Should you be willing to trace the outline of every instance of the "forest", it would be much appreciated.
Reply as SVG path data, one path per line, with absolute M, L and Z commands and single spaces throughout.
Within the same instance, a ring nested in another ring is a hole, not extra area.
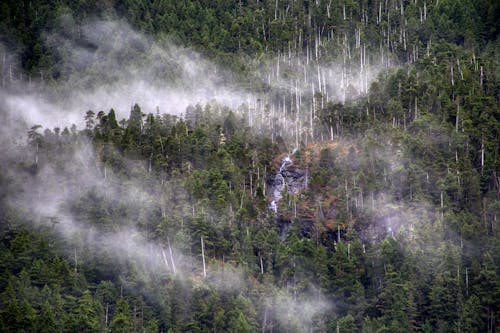
M 201 0 L 7 1 L 0 3 L 0 332 L 366 332 L 500 332 L 500 241 L 497 218 L 500 213 L 500 2 L 492 0 Z

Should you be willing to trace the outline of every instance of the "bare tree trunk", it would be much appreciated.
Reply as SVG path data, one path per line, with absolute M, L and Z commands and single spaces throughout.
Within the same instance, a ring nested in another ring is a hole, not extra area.
M 480 69 L 480 86 L 482 89 L 483 83 L 483 66 L 481 66 Z
M 264 315 L 262 325 L 262 333 L 265 333 L 267 324 L 267 306 L 265 306 L 264 309 Z
M 38 159 L 39 153 L 39 145 L 37 141 L 35 151 L 35 166 L 38 166 L 38 161 L 39 157 Z
M 161 251 L 162 253 L 162 257 L 166 266 L 169 271 L 170 269 L 167 259 L 164 249 L 162 247 Z
M 176 268 L 173 256 L 172 250 L 169 239 L 167 236 L 167 241 L 169 249 L 170 257 L 171 261 L 174 274 L 176 273 Z
M 109 303 L 106 303 L 105 318 L 105 325 L 107 329 L 109 322 Z
M 5 85 L 5 76 L 3 75 L 5 67 L 6 59 L 6 52 L 4 52 L 3 55 L 2 67 L 1 71 L 2 75 L 2 87 L 6 86 Z
M 482 135 L 481 144 L 481 176 L 483 176 L 484 168 L 484 159 L 485 155 L 484 144 L 484 138 Z
M 417 99 L 416 95 L 414 100 L 415 104 L 415 120 L 419 119 L 418 118 L 418 106 Z
M 466 295 L 468 298 L 469 294 L 469 282 L 468 273 L 468 269 L 466 266 L 465 270 L 465 274 L 466 290 Z
M 453 64 L 450 65 L 450 69 L 451 83 L 453 87 L 454 85 L 454 79 L 453 68 Z
M 74 252 L 74 263 L 75 261 L 74 273 L 77 274 L 77 265 L 78 267 L 77 252 L 75 247 Z
M 444 207 L 443 195 L 443 191 L 441 191 L 440 196 L 440 200 L 441 214 L 442 219 L 444 215 L 443 209 Z
M 201 240 L 202 254 L 203 270 L 203 275 L 205 279 L 206 277 L 206 264 L 205 260 L 204 245 L 203 236 L 201 236 Z

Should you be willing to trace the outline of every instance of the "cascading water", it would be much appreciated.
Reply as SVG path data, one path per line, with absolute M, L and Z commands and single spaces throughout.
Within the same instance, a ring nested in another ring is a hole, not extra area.
M 288 194 L 296 196 L 306 187 L 307 179 L 307 171 L 296 166 L 293 162 L 290 156 L 294 154 L 296 150 L 294 150 L 291 155 L 289 154 L 282 159 L 279 169 L 273 174 L 269 180 L 268 194 L 273 197 L 269 205 L 269 209 L 273 211 L 275 216 L 278 233 L 280 240 L 284 241 L 286 238 L 292 222 L 290 215 L 285 212 L 278 214 L 278 209 L 279 203 L 282 198 L 282 193 L 286 190 Z M 295 217 L 297 217 L 297 212 L 295 209 Z
M 272 193 L 273 199 L 270 204 L 269 208 L 277 214 L 278 207 L 278 203 L 282 196 L 281 194 L 285 187 L 286 183 L 283 173 L 287 167 L 293 164 L 293 162 L 288 154 L 282 161 L 281 165 L 278 172 L 276 174 L 273 181 L 273 189 Z

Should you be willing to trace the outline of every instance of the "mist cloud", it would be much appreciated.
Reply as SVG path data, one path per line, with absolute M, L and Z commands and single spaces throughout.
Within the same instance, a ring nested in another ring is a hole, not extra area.
M 119 228 L 105 231 L 73 216 L 69 207 L 83 194 L 94 191 L 100 196 L 136 209 L 158 208 L 158 189 L 146 188 L 140 181 L 125 185 L 114 181 L 114 176 L 110 170 L 104 178 L 103 169 L 91 145 L 83 140 L 62 168 L 57 170 L 48 165 L 43 166 L 33 178 L 21 176 L 15 169 L 17 159 L 24 159 L 31 153 L 21 142 L 26 139 L 25 133 L 32 125 L 39 124 L 44 128 L 63 127 L 75 124 L 82 129 L 85 112 L 115 109 L 119 119 L 128 117 L 132 105 L 138 103 L 145 113 L 156 112 L 182 115 L 189 105 L 204 104 L 214 101 L 235 109 L 244 106 L 249 112 L 249 124 L 257 131 L 259 127 L 271 126 L 270 117 L 275 116 L 285 135 L 292 123 L 308 123 L 316 92 L 324 95 L 324 101 L 343 101 L 361 96 L 380 70 L 374 66 L 366 66 L 363 70 L 347 72 L 340 64 L 309 62 L 300 57 L 270 59 L 256 69 L 256 75 L 266 87 L 267 92 L 257 93 L 243 83 L 234 81 L 234 76 L 194 51 L 167 40 L 154 40 L 136 32 L 124 22 L 110 21 L 94 21 L 78 27 L 70 16 L 62 16 L 59 23 L 65 26 L 64 33 L 45 33 L 46 44 L 57 50 L 60 60 L 52 70 L 60 76 L 57 81 L 42 76 L 11 81 L 3 68 L 3 76 L 11 85 L 0 92 L 3 99 L 2 117 L 7 120 L 2 128 L 3 145 L 13 154 L 3 156 L 2 164 L 5 171 L 22 190 L 9 198 L 9 203 L 24 212 L 28 218 L 38 223 L 50 225 L 65 242 L 80 237 L 86 246 L 97 249 L 97 254 L 108 255 L 123 265 L 133 262 L 150 274 L 173 274 L 172 262 L 168 268 L 163 253 L 166 245 L 144 238 L 136 227 L 137 221 L 115 221 Z M 311 325 L 314 315 L 331 307 L 320 300 L 296 299 L 278 292 L 265 301 L 272 308 L 283 323 L 288 323 L 293 317 L 303 329 Z M 225 270 L 211 269 L 205 283 L 219 290 L 239 290 L 247 284 L 242 268 L 226 265 Z M 174 259 L 179 274 L 194 272 L 200 263 L 198 259 L 173 248 Z M 142 168 L 131 161 L 125 168 Z M 184 192 L 184 189 L 175 187 L 175 191 Z M 13 59 L 14 71 L 19 71 Z M 10 138 L 15 133 L 17 143 Z M 18 133 L 24 133 L 21 139 Z
M 336 102 L 356 99 L 363 96 L 382 68 L 370 63 L 346 65 L 326 58 L 313 61 L 302 56 L 293 55 L 262 58 L 260 63 L 248 62 L 248 69 L 260 83 L 258 90 L 264 87 L 265 92 L 257 92 L 250 82 L 238 82 L 230 71 L 215 64 L 196 52 L 173 42 L 167 37 L 155 40 L 132 29 L 126 22 L 94 20 L 83 25 L 77 25 L 68 13 L 59 18 L 60 32 L 46 32 L 43 37 L 48 48 L 55 50 L 59 60 L 51 70 L 59 77 L 55 82 L 42 73 L 34 75 L 29 81 L 15 80 L 17 89 L 12 89 L 5 96 L 8 111 L 22 116 L 28 124 L 40 124 L 45 127 L 75 124 L 82 128 L 84 115 L 87 110 L 108 112 L 112 107 L 116 112 L 118 119 L 128 118 L 131 107 L 137 102 L 145 113 L 165 113 L 182 115 L 189 105 L 204 104 L 214 101 L 237 110 L 241 105 L 250 110 L 249 125 L 255 128 L 276 126 L 281 129 L 279 135 L 287 136 L 293 123 L 310 126 L 311 110 L 325 105 L 330 101 Z M 3 78 L 9 80 L 8 70 L 4 68 Z

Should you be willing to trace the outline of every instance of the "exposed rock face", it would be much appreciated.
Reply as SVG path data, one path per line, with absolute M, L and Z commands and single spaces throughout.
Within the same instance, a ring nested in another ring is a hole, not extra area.
M 282 215 L 276 216 L 276 225 L 279 237 L 281 241 L 285 241 L 288 235 L 290 229 L 292 225 L 292 221 Z M 313 238 L 315 233 L 314 222 L 312 219 L 304 218 L 300 218 L 297 223 L 298 223 L 298 231 L 302 237 Z
M 299 169 L 293 166 L 290 166 L 281 172 L 282 175 L 286 184 L 288 193 L 297 194 L 303 189 L 305 184 L 306 170 Z
M 335 201 L 333 201 L 333 200 L 329 202 L 328 207 L 325 211 L 324 214 L 324 218 L 331 220 L 333 220 L 336 218 L 337 214 L 337 207 Z
M 396 205 L 387 205 L 379 204 L 377 211 L 372 213 L 371 219 L 369 224 L 357 225 L 356 229 L 360 238 L 364 241 L 368 243 L 381 241 L 388 236 L 392 237 L 403 232 L 407 233 L 409 236 L 413 231 L 413 227 L 407 216 L 405 214 L 405 209 Z
M 282 216 L 278 216 L 276 219 L 276 225 L 278 232 L 279 237 L 281 241 L 285 241 L 292 223 L 293 222 L 288 219 L 286 219 Z
M 313 238 L 314 236 L 315 230 L 314 225 L 314 221 L 310 219 L 305 218 L 300 220 L 299 231 L 301 236 L 309 238 Z
M 305 188 L 307 174 L 307 170 L 300 169 L 294 166 L 292 161 L 288 155 L 281 161 L 281 164 L 279 170 L 271 176 L 268 182 L 268 195 L 272 196 L 272 200 L 269 206 L 269 209 L 273 210 L 276 215 L 276 223 L 278 230 L 280 239 L 283 241 L 285 240 L 292 223 L 290 219 L 286 218 L 282 215 L 278 214 L 278 204 L 282 197 L 282 192 L 286 190 L 289 194 L 298 194 L 301 190 Z
M 293 164 L 293 162 L 288 155 L 282 160 L 279 170 L 271 176 L 268 182 L 268 194 L 272 196 L 272 201 L 269 207 L 271 209 L 277 214 L 278 208 L 278 203 L 282 196 L 281 194 L 284 189 L 291 194 L 298 194 L 305 186 L 307 174 L 306 170 L 296 168 Z

